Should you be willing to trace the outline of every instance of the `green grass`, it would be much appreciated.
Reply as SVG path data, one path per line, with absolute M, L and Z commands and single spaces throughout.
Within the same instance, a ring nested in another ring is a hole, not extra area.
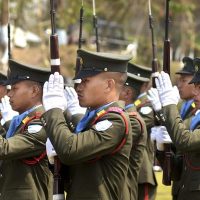
M 172 200 L 171 191 L 171 186 L 166 186 L 162 184 L 162 174 L 164 173 L 160 172 L 156 172 L 156 176 L 158 184 L 157 193 L 156 200 Z

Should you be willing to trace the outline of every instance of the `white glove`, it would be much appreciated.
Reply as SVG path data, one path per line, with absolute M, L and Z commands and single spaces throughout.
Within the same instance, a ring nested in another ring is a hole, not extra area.
M 55 72 L 53 76 L 53 74 L 50 75 L 49 80 L 48 82 L 45 82 L 43 89 L 43 104 L 46 111 L 47 111 L 53 108 L 59 108 L 64 111 L 67 107 L 67 102 L 64 95 L 64 81 L 62 76 L 57 72 Z
M 47 138 L 46 145 L 46 150 L 49 162 L 51 163 L 49 164 L 54 164 L 54 156 L 58 155 L 57 154 L 50 140 L 48 139 L 50 138 Z
M 164 144 L 171 144 L 172 142 L 172 141 L 167 131 L 165 126 L 160 126 L 159 130 L 157 131 L 156 138 L 157 149 L 160 151 L 163 151 L 164 149 Z
M 67 107 L 70 112 L 72 115 L 77 114 L 85 114 L 86 110 L 86 108 L 81 107 L 79 104 L 78 96 L 74 88 L 70 87 L 65 87 L 64 94 L 67 101 L 67 105 L 68 103 Z
M 154 111 L 160 111 L 162 107 L 159 96 L 158 92 L 156 88 L 150 88 L 152 89 L 148 90 L 148 94 L 147 96 L 153 107 Z
M 6 94 L 1 100 L 0 108 L 2 117 L 1 121 L 1 125 L 3 125 L 8 121 L 12 120 L 13 117 L 19 115 L 19 113 L 13 110 L 10 104 L 9 98 L 10 99 Z
M 173 91 L 175 96 L 177 100 L 177 102 L 179 102 L 181 98 L 180 97 L 179 91 L 177 87 L 178 86 L 173 86 Z
M 152 127 L 151 130 L 150 137 L 152 142 L 156 141 L 157 127 L 155 126 L 156 127 Z
M 155 79 L 157 89 L 159 94 L 160 100 L 162 106 L 166 106 L 172 104 L 176 104 L 176 105 L 178 104 L 177 97 L 174 93 L 175 93 L 173 89 L 172 84 L 170 78 L 168 74 L 162 71 L 158 76 L 159 77 Z

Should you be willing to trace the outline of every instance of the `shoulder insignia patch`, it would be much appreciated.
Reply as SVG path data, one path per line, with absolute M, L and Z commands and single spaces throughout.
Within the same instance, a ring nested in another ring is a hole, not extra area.
M 141 99 L 140 101 L 139 99 L 135 101 L 134 104 L 136 107 L 140 105 L 141 103 Z
M 144 106 L 146 107 L 141 107 L 140 111 L 139 112 L 143 114 L 144 115 L 145 115 L 149 114 L 152 110 L 152 108 L 148 106 Z
M 112 123 L 111 122 L 107 120 L 102 120 L 104 121 L 101 121 L 96 124 L 95 125 L 95 129 L 98 131 L 104 131 L 111 127 L 112 125 Z
M 26 117 L 22 120 L 22 123 L 25 124 L 29 121 L 30 117 L 28 116 Z
M 30 134 L 35 133 L 36 133 L 40 131 L 42 128 L 42 126 L 37 124 L 33 125 L 29 125 L 28 128 L 28 133 L 32 133 Z
M 192 108 L 195 108 L 195 103 L 194 102 L 191 104 Z

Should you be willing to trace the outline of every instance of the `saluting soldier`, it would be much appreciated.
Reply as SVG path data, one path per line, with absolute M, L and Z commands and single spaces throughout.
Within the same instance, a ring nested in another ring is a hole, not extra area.
M 194 84 L 189 84 L 193 77 L 195 72 L 195 68 L 193 63 L 193 59 L 189 57 L 184 57 L 182 60 L 182 61 L 184 65 L 182 69 L 175 74 L 179 75 L 179 77 L 177 81 L 177 85 L 179 92 L 181 100 L 178 104 L 178 107 L 180 107 L 180 113 L 181 117 L 184 121 L 185 126 L 189 129 L 192 117 L 195 113 L 196 111 L 195 104 L 193 99 L 194 95 L 194 88 L 195 90 Z M 176 200 L 180 185 L 179 181 L 174 180 L 173 182 L 172 191 L 172 195 L 174 200 Z M 175 154 L 179 156 L 178 157 L 176 156 L 176 163 L 179 165 L 177 162 L 182 162 L 182 154 L 177 152 Z M 180 169 L 178 167 L 178 169 L 176 171 Z
M 184 154 L 183 158 L 183 162 L 181 170 L 180 185 L 179 189 L 177 193 L 176 199 L 181 200 L 192 199 L 196 200 L 199 199 L 200 192 L 199 188 L 200 178 L 200 169 L 199 142 L 199 138 L 200 134 L 199 127 L 200 125 L 199 110 L 194 114 L 196 115 L 192 117 L 189 129 L 185 126 L 182 120 L 177 108 L 178 100 L 174 94 L 173 88 L 168 74 L 161 72 L 156 83 L 159 95 L 160 102 L 163 107 L 161 111 L 164 117 L 163 121 L 165 124 L 168 132 L 176 148 Z M 199 87 L 200 81 L 200 58 L 194 59 L 194 64 L 197 71 L 194 76 L 190 83 L 195 85 L 194 100 L 197 110 L 200 109 L 200 91 Z M 164 132 L 166 133 L 159 136 L 165 138 L 168 133 Z
M 63 77 L 57 73 L 50 76 L 49 81 L 44 85 L 43 94 L 43 102 L 47 112 L 43 114 L 42 119 L 47 134 L 59 157 L 64 164 L 69 165 L 70 171 L 69 170 L 70 178 L 67 199 L 79 200 L 81 199 L 124 200 L 123 192 L 129 164 L 129 159 L 132 143 L 131 127 L 128 115 L 124 111 L 124 104 L 118 101 L 121 90 L 127 78 L 127 64 L 131 56 L 123 56 L 106 53 L 95 53 L 84 50 L 78 50 L 78 56 L 80 57 L 82 68 L 75 78 L 83 80 L 76 88 L 80 105 L 88 108 L 87 112 L 75 128 L 73 134 L 70 130 L 63 115 L 63 110 L 68 106 L 63 93 Z
M 138 188 L 138 199 L 141 200 L 145 200 L 143 199 L 148 198 L 151 200 L 155 199 L 156 193 L 157 183 L 154 171 L 153 172 L 154 154 L 154 148 L 153 143 L 151 140 L 150 134 L 151 132 L 151 128 L 155 126 L 155 118 L 151 103 L 149 101 L 147 97 L 147 92 L 148 90 L 151 86 L 150 79 L 151 73 L 151 69 L 146 67 L 141 66 L 131 63 L 129 63 L 128 67 L 128 71 L 135 75 L 135 77 L 134 75 L 135 81 L 133 87 L 137 93 L 137 97 L 134 103 L 138 112 L 139 112 L 141 116 L 144 120 L 146 125 L 147 131 L 147 142 L 146 149 L 144 153 L 144 157 L 142 165 L 140 171 L 139 175 Z
M 125 108 L 126 112 L 128 112 L 131 123 L 132 129 L 132 147 L 130 157 L 130 161 L 128 173 L 127 178 L 127 187 L 125 187 L 125 194 L 128 197 L 123 199 L 137 200 L 138 198 L 138 186 L 139 172 L 143 161 L 144 155 L 147 140 L 147 133 L 146 126 L 144 121 L 136 110 L 136 108 L 134 104 L 133 103 L 136 98 L 136 92 L 133 87 L 137 83 L 136 78 L 137 80 L 137 76 L 128 72 L 128 77 L 126 82 L 120 94 L 120 100 L 126 101 L 125 102 Z
M 45 145 L 47 137 L 45 131 L 41 122 L 40 117 L 44 111 L 42 103 L 42 86 L 44 81 L 48 79 L 50 72 L 49 70 L 45 70 L 41 68 L 34 68 L 19 63 L 13 60 L 9 60 L 10 73 L 9 77 L 9 81 L 12 86 L 10 91 L 8 92 L 8 96 L 2 97 L 2 110 L 1 110 L 4 126 L 7 131 L 6 138 L 0 137 L 0 160 L 4 160 L 1 167 L 0 186 L 0 199 L 5 200 L 28 200 L 26 199 L 35 200 L 51 200 L 53 192 L 52 189 L 53 182 L 51 173 L 48 167 L 48 162 L 46 154 L 46 149 Z M 15 111 L 19 112 L 19 115 L 16 115 Z

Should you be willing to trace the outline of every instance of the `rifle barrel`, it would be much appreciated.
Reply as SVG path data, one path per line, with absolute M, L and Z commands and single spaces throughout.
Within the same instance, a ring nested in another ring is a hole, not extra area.
M 55 23 L 55 12 L 56 14 L 55 7 L 54 0 L 50 0 L 50 4 L 51 8 L 50 12 L 51 18 L 51 28 L 52 34 L 53 36 L 56 32 Z
M 52 32 L 50 38 L 50 49 L 51 67 L 51 73 L 58 72 L 60 72 L 60 64 L 59 49 L 58 36 L 56 32 L 55 23 L 55 16 L 56 12 L 55 9 L 55 2 L 54 0 L 50 0 L 51 12 L 50 10 L 51 20 L 51 28 Z M 64 180 L 61 173 L 61 165 L 62 165 L 58 157 L 59 156 L 54 156 L 54 170 L 53 177 L 54 175 L 53 192 L 53 200 L 57 200 L 57 199 L 61 200 L 65 200 L 64 189 Z

